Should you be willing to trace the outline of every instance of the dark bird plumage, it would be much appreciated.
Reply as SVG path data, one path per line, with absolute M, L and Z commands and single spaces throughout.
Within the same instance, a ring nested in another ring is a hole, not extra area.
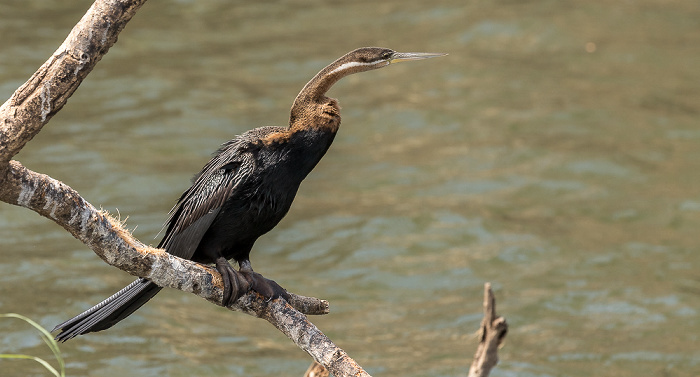
M 229 304 L 251 289 L 268 298 L 285 296 L 287 292 L 274 282 L 254 272 L 249 261 L 249 254 L 256 240 L 276 226 L 287 213 L 302 181 L 318 163 L 330 146 L 340 125 L 340 110 L 336 100 L 325 96 L 330 87 L 340 79 L 350 74 L 380 68 L 397 61 L 421 59 L 444 55 L 421 53 L 398 53 L 390 49 L 372 47 L 357 49 L 343 56 L 319 72 L 300 92 L 292 105 L 288 127 L 263 127 L 250 130 L 225 143 L 195 177 L 191 187 L 184 192 L 172 210 L 166 224 L 166 232 L 158 247 L 174 255 L 200 263 L 215 264 L 224 281 L 224 303 Z M 56 327 L 60 332 L 55 338 L 64 341 L 82 334 L 107 329 L 128 316 L 157 294 L 162 288 L 143 278 L 139 279 L 99 304 Z M 240 267 L 237 272 L 227 260 L 234 259 Z

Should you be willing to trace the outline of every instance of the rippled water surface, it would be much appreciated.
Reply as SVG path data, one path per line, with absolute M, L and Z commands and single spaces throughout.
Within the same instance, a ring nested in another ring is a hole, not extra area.
M 257 243 L 252 256 L 255 268 L 295 292 L 329 299 L 333 313 L 311 320 L 376 376 L 464 376 L 475 348 L 484 281 L 493 283 L 500 312 L 511 326 L 495 376 L 697 376 L 700 372 L 700 241 L 700 9 L 695 1 L 586 2 L 432 1 L 245 2 L 185 1 L 147 3 L 64 108 L 16 159 L 73 187 L 92 203 L 125 218 L 137 237 L 152 244 L 171 206 L 220 143 L 254 126 L 287 124 L 290 103 L 307 80 L 325 65 L 356 46 L 379 45 L 402 51 L 448 52 L 449 57 L 399 65 L 346 78 L 330 91 L 343 105 L 343 126 L 330 152 L 306 180 L 287 219 Z M 302 375 L 311 359 L 266 322 L 210 305 L 195 296 L 166 290 L 136 314 L 109 331 L 78 338 L 62 346 L 70 376 L 141 376 Z M 19 312 L 50 328 L 118 290 L 133 278 L 107 265 L 57 225 L 25 209 L 0 202 L 0 312 Z M 47 59 L 90 5 L 90 1 L 34 1 L 5 1 L 0 6 L 0 98 L 5 99 Z M 32 329 L 12 320 L 0 320 L 0 351 L 51 357 Z M 45 375 L 40 366 L 20 361 L 0 361 L 3 376 Z

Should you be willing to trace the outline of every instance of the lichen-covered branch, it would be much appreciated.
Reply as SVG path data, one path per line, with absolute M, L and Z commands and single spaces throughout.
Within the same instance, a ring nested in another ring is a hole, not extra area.
M 371 377 L 368 373 L 342 350 L 338 347 L 312 323 L 294 314 L 295 310 L 283 300 L 279 299 L 267 302 L 256 297 L 254 301 L 247 301 L 253 297 L 251 294 L 239 299 L 247 302 L 243 306 L 249 314 L 265 319 L 277 328 L 293 341 L 299 347 L 310 355 L 317 362 L 321 364 L 337 377 L 347 376 L 364 377 Z
M 490 283 L 486 283 L 484 289 L 484 316 L 482 320 L 480 332 L 480 341 L 471 366 L 468 377 L 484 377 L 488 376 L 491 370 L 498 363 L 498 349 L 502 342 L 507 332 L 508 328 L 505 318 L 497 316 L 496 311 L 495 298 Z
M 71 32 L 65 41 L 28 81 L 19 88 L 0 108 L 0 201 L 24 207 L 52 220 L 88 246 L 106 262 L 133 275 L 147 278 L 160 286 L 173 288 L 196 294 L 217 305 L 222 305 L 223 287 L 220 275 L 216 270 L 169 254 L 162 250 L 146 246 L 132 236 L 117 219 L 91 205 L 69 186 L 46 175 L 29 170 L 19 162 L 11 160 L 66 103 L 68 99 L 96 64 L 116 41 L 119 33 L 146 0 L 97 0 Z M 229 307 L 267 320 L 318 361 L 322 363 L 337 376 L 369 376 L 347 354 L 335 345 L 301 314 L 328 314 L 328 302 L 319 299 L 291 294 L 289 300 L 277 299 L 269 302 L 253 292 L 242 297 Z
M 41 129 L 64 105 L 80 84 L 116 41 L 120 32 L 146 0 L 98 0 L 91 7 L 52 56 L 0 107 L 0 169 L 30 141 Z

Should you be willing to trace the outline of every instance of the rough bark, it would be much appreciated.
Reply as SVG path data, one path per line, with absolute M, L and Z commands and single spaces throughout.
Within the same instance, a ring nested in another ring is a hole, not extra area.
M 19 152 L 64 105 L 80 84 L 116 41 L 120 32 L 146 0 L 98 0 L 90 8 L 61 45 L 52 55 L 0 108 L 0 170 L 4 167 L 11 158 Z
M 469 377 L 484 377 L 488 376 L 491 370 L 498 363 L 498 349 L 506 335 L 508 328 L 505 318 L 496 316 L 495 297 L 491 289 L 490 283 L 486 283 L 484 290 L 484 316 L 482 320 L 480 332 L 480 341 L 469 372 Z

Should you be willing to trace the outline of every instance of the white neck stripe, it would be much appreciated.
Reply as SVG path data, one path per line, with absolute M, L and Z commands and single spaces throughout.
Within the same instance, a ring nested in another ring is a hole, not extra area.
M 377 64 L 377 62 L 368 63 L 356 62 L 349 62 L 343 64 L 336 68 L 328 74 L 333 74 L 337 72 L 345 70 L 353 67 L 362 66 L 369 66 Z

